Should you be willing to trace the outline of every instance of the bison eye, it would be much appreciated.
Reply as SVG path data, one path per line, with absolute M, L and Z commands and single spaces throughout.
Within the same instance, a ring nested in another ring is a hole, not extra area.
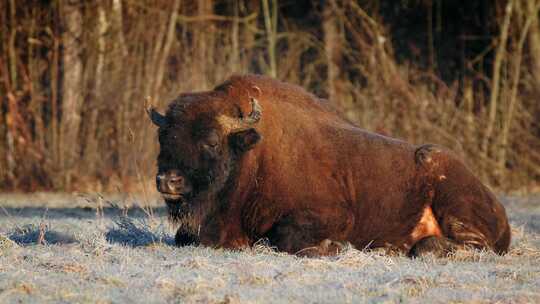
M 208 148 L 214 148 L 218 146 L 219 142 L 219 137 L 215 132 L 211 132 L 204 141 L 203 147 Z
M 218 144 L 217 145 L 217 141 L 216 143 L 208 143 L 202 144 L 202 147 L 208 149 L 212 149 L 216 148 Z

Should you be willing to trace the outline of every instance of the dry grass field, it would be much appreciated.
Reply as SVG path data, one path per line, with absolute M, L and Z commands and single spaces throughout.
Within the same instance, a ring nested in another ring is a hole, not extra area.
M 513 231 L 511 251 L 505 256 L 476 251 L 459 252 L 450 257 L 417 259 L 352 248 L 333 258 L 302 258 L 276 252 L 263 241 L 245 251 L 230 251 L 199 247 L 176 248 L 163 203 L 157 198 L 122 195 L 103 197 L 95 193 L 148 192 L 154 181 L 158 149 L 157 130 L 146 117 L 143 101 L 150 96 L 161 110 L 180 93 L 213 89 L 233 74 L 257 73 L 298 85 L 327 100 L 348 119 L 364 129 L 419 144 L 432 143 L 448 147 L 458 154 L 484 183 L 503 191 L 540 192 L 540 0 L 420 1 L 344 0 L 308 1 L 254 0 L 169 0 L 46 1 L 0 0 L 0 303 L 396 303 L 540 303 L 540 194 L 516 196 L 500 194 L 509 214 Z M 61 194 L 75 191 L 93 193 L 88 195 Z
M 388 256 L 376 251 L 360 251 L 352 248 L 333 258 L 301 258 L 276 252 L 263 244 L 248 250 L 238 252 L 197 247 L 176 248 L 173 244 L 173 232 L 166 221 L 165 210 L 157 199 L 146 203 L 154 208 L 141 207 L 141 200 L 130 197 L 77 196 L 52 194 L 14 195 L 2 194 L 0 200 L 0 303 L 58 302 L 81 303 L 346 303 L 462 303 L 540 303 L 540 196 L 516 197 L 502 197 L 510 217 L 513 230 L 513 240 L 510 253 L 503 257 L 487 252 L 460 252 L 449 258 L 439 259 L 430 258 L 412 259 L 402 256 Z

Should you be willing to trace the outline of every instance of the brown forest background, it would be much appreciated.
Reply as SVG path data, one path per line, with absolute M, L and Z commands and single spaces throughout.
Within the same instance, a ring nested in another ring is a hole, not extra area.
M 209 0 L 185 1 L 148 0 L 58 1 L 3 0 L 0 7 L 0 190 L 128 191 L 141 190 L 152 183 L 157 145 L 155 129 L 146 118 L 143 109 L 143 100 L 148 95 L 160 100 L 162 106 L 181 91 L 210 89 L 233 73 L 262 73 L 300 85 L 321 96 L 330 98 L 344 114 L 364 128 L 417 143 L 430 142 L 446 145 L 464 157 L 471 168 L 486 182 L 503 190 L 534 189 L 540 180 L 540 0 L 479 0 L 475 1 L 407 0 L 396 1 L 362 0 L 295 1 L 291 0 L 231 1 Z

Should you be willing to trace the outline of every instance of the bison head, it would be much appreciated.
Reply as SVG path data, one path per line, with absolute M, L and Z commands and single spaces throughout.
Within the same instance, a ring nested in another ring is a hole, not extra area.
M 167 112 L 164 116 L 150 106 L 147 110 L 152 122 L 158 127 L 160 150 L 158 158 L 158 172 L 156 178 L 156 185 L 166 202 L 171 220 L 183 227 L 186 233 L 195 233 L 200 229 L 201 221 L 216 205 L 222 191 L 234 172 L 236 164 L 245 152 L 251 149 L 260 141 L 261 137 L 255 128 L 262 116 L 262 109 L 257 99 L 248 94 L 243 103 L 233 98 L 227 92 L 213 91 L 211 92 L 182 95 L 170 104 Z M 191 234 L 187 239 L 194 239 Z M 245 112 L 241 108 L 244 104 Z

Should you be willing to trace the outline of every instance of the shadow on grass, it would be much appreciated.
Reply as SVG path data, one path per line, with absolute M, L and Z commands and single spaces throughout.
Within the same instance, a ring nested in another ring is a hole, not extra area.
M 45 214 L 47 214 L 47 218 L 52 219 L 62 219 L 66 218 L 85 219 L 97 218 L 96 209 L 87 207 L 61 208 L 33 207 L 23 207 L 19 208 L 13 207 L 5 207 L 0 209 L 0 215 L 4 215 L 6 213 L 11 216 L 20 217 L 31 218 Z M 141 208 L 130 208 L 127 212 L 117 207 L 104 207 L 102 213 L 104 217 L 110 218 L 117 217 L 124 214 L 130 217 L 137 218 L 144 218 L 148 216 Z M 165 207 L 156 207 L 152 209 L 156 216 L 165 216 L 167 212 Z
M 143 247 L 158 244 L 163 244 L 171 246 L 174 246 L 174 238 L 166 233 L 163 222 L 158 225 L 152 225 L 147 221 L 143 219 L 134 219 L 122 216 L 114 221 L 114 226 L 110 228 L 105 235 L 106 240 L 110 243 L 114 243 L 132 247 Z
M 59 245 L 77 243 L 78 241 L 71 235 L 50 230 L 46 226 L 42 225 L 39 226 L 31 224 L 21 227 L 17 228 L 8 236 L 11 240 L 22 246 L 26 246 L 40 244 L 50 244 L 54 245 L 59 244 Z

